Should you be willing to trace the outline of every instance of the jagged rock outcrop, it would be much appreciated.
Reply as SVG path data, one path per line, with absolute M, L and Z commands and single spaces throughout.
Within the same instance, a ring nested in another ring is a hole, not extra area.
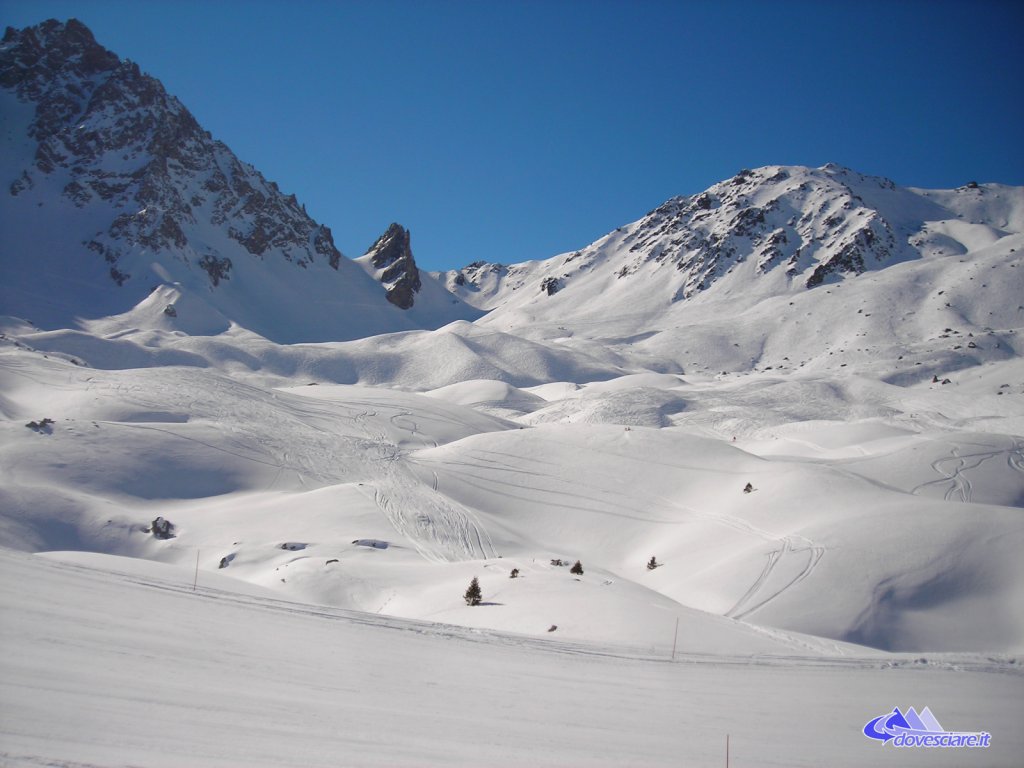
M 865 177 L 830 164 L 817 173 L 777 167 L 741 171 L 734 177 L 696 196 L 673 198 L 645 216 L 625 241 L 630 255 L 620 269 L 620 276 L 626 277 L 648 261 L 673 264 L 686 278 L 676 295 L 683 298 L 702 291 L 741 262 L 753 260 L 760 274 L 781 267 L 790 277 L 802 276 L 806 287 L 818 285 L 831 275 L 860 273 L 873 266 L 882 266 L 903 254 L 892 225 L 882 212 L 868 203 L 851 186 L 875 185 L 881 190 L 895 191 L 895 185 L 887 179 Z
M 178 257 L 207 271 L 212 286 L 227 278 L 231 260 L 212 246 L 189 249 L 196 229 L 218 229 L 256 258 L 273 248 L 301 268 L 320 258 L 336 268 L 341 257 L 329 229 L 311 220 L 293 196 L 286 196 L 251 167 L 240 162 L 224 144 L 213 139 L 178 100 L 167 93 L 159 81 L 99 45 L 84 25 L 73 19 L 64 24 L 51 20 L 24 30 L 7 29 L 0 50 L 0 84 L 36 107 L 28 132 L 37 143 L 34 160 L 8 188 L 14 197 L 50 178 L 61 178 L 63 196 L 80 209 L 102 201 L 119 211 L 109 226 L 83 241 L 83 245 L 107 263 L 111 279 L 121 286 L 134 275 L 128 256 L 139 249 L 176 251 Z
M 516 265 L 507 265 L 479 260 L 460 269 L 448 271 L 440 274 L 446 288 L 473 305 L 488 310 L 500 305 L 509 292 L 517 290 L 527 283 L 533 276 L 530 264 Z
M 369 262 L 376 271 L 376 276 L 385 286 L 387 300 L 401 309 L 409 309 L 414 305 L 415 297 L 422 287 L 421 277 L 413 256 L 409 231 L 393 222 L 362 258 Z
M 541 281 L 540 290 L 547 295 L 553 295 L 561 289 L 562 285 L 561 279 L 556 277 L 548 276 Z
M 163 540 L 175 538 L 176 534 L 174 533 L 175 525 L 161 516 L 157 516 L 151 523 L 150 531 L 155 538 Z
M 415 312 L 398 313 L 385 301 L 371 271 L 341 255 L 328 228 L 311 219 L 294 195 L 287 195 L 200 126 L 190 112 L 155 79 L 100 45 L 80 21 L 50 21 L 23 30 L 7 29 L 0 44 L 0 110 L 4 123 L 4 157 L 0 167 L 0 224 L 5 246 L 5 279 L 0 282 L 0 313 L 25 318 L 47 328 L 73 327 L 94 318 L 121 317 L 127 328 L 153 327 L 194 333 L 219 333 L 235 324 L 279 342 L 340 340 L 441 325 L 479 315 L 425 276 Z M 409 307 L 422 282 L 408 249 L 408 235 L 400 228 L 394 231 L 396 256 L 381 255 L 390 302 Z M 164 313 L 168 302 L 192 306 L 189 312 Z
M 633 223 L 624 225 L 580 250 L 546 259 L 507 266 L 480 261 L 441 275 L 448 289 L 476 307 L 500 312 L 552 297 L 562 312 L 580 295 L 579 303 L 593 304 L 593 294 L 584 299 L 575 286 L 600 284 L 599 294 L 620 297 L 625 308 L 656 295 L 667 305 L 697 296 L 722 283 L 744 292 L 758 284 L 773 292 L 801 291 L 905 261 L 962 251 L 963 246 L 946 232 L 976 228 L 974 236 L 986 241 L 1012 230 L 1014 225 L 1000 218 L 1007 203 L 999 200 L 1000 190 L 992 185 L 968 184 L 954 191 L 928 191 L 899 187 L 888 179 L 864 175 L 831 163 L 820 168 L 772 166 L 745 171 L 698 194 L 672 198 Z

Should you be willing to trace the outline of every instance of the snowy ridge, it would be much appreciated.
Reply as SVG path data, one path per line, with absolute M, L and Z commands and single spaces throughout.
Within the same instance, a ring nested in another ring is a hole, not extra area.
M 430 293 L 413 320 L 386 302 L 382 287 L 336 250 L 330 229 L 313 221 L 294 195 L 287 195 L 202 129 L 185 107 L 156 80 L 97 44 L 86 27 L 73 20 L 63 24 L 53 21 L 22 31 L 9 29 L 0 48 L 0 99 L 5 119 L 0 177 L 11 194 L 0 197 L 0 223 L 5 231 L 4 280 L 0 295 L 0 311 L 50 327 L 68 327 L 83 319 L 126 313 L 160 286 L 168 286 L 211 307 L 229 321 L 277 341 L 350 339 L 378 333 L 439 325 L 477 315 L 442 290 Z M 172 302 L 163 306 L 188 329 L 189 317 Z
M 672 317 L 689 298 L 712 301 L 744 294 L 740 308 L 769 297 L 802 295 L 806 290 L 911 260 L 933 260 L 996 247 L 1005 255 L 1018 246 L 1024 226 L 1024 189 L 979 183 L 944 192 L 896 187 L 890 180 L 866 176 L 831 164 L 820 168 L 774 166 L 744 172 L 695 196 L 671 199 L 638 221 L 622 227 L 576 252 L 511 266 L 478 263 L 442 275 L 448 288 L 469 302 L 494 311 L 488 321 L 506 328 L 524 328 L 537 320 L 592 322 L 629 312 L 642 319 L 640 327 Z
M 493 309 L 477 324 L 591 354 L 616 355 L 650 371 L 706 375 L 801 369 L 827 370 L 844 375 L 853 371 L 888 381 L 907 383 L 1014 357 L 1021 353 L 1016 334 L 1024 315 L 1020 297 L 1024 292 L 1024 189 L 982 184 L 948 191 L 906 189 L 835 166 L 820 169 L 773 167 L 748 172 L 695 197 L 674 199 L 636 223 L 622 227 L 578 252 L 509 267 L 481 264 L 447 275 L 448 286 L 468 300 Z

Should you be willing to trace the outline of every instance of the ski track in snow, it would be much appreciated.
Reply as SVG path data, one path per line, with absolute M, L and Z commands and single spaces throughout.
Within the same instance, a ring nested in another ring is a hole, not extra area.
M 106 568 L 101 570 L 84 564 L 50 560 L 47 566 L 77 573 L 82 579 L 120 582 L 168 593 L 193 595 L 197 598 L 282 614 L 312 617 L 389 630 L 478 643 L 525 648 L 552 654 L 650 662 L 749 667 L 883 669 L 915 664 L 953 672 L 976 671 L 1024 677 L 1024 668 L 1014 662 L 977 654 L 959 655 L 947 661 L 934 653 L 925 662 L 919 654 L 890 654 L 880 651 L 863 655 L 820 655 L 821 647 L 809 641 L 799 644 L 814 655 L 698 653 L 677 651 L 674 659 L 653 652 L 649 647 L 601 644 L 595 641 L 558 639 L 397 617 L 385 614 L 291 601 L 280 598 L 251 595 L 203 585 L 202 572 L 194 589 L 190 580 L 174 581 Z M 792 641 L 793 637 L 785 631 L 753 625 L 747 625 L 763 634 Z M 823 647 L 831 644 L 822 639 Z
M 385 434 L 377 434 L 377 458 L 379 474 L 373 485 L 375 502 L 396 532 L 411 542 L 421 556 L 431 562 L 441 563 L 493 558 L 497 556 L 492 540 L 476 515 L 466 508 L 446 498 L 437 491 L 437 478 L 434 474 L 432 487 L 428 489 L 405 465 L 405 452 L 389 441 Z M 415 437 L 420 434 L 417 422 L 408 410 L 388 417 L 391 424 Z M 436 447 L 437 441 L 429 440 Z
M 436 490 L 436 476 L 433 488 L 428 489 L 405 467 L 400 464 L 401 452 L 383 456 L 380 475 L 373 485 L 375 502 L 396 532 L 411 542 L 421 556 L 428 561 L 440 563 L 493 558 L 497 556 L 492 540 L 477 516 L 463 506 L 446 498 Z
M 696 510 L 656 495 L 648 495 L 645 501 L 658 503 L 637 504 L 637 494 L 621 495 L 610 498 L 608 493 L 598 495 L 582 493 L 582 488 L 571 491 L 542 487 L 542 479 L 556 484 L 560 478 L 547 472 L 523 470 L 522 462 L 531 458 L 489 451 L 476 454 L 476 462 L 444 461 L 444 467 L 460 467 L 459 481 L 469 486 L 482 489 L 502 485 L 518 489 L 518 494 L 503 491 L 502 495 L 525 501 L 537 501 L 522 492 L 528 489 L 542 496 L 570 497 L 577 503 L 569 506 L 563 501 L 555 501 L 557 505 L 659 524 L 683 524 L 693 519 L 703 520 L 777 543 L 778 547 L 767 554 L 767 561 L 762 573 L 724 616 L 741 620 L 759 610 L 810 576 L 825 555 L 826 548 L 798 535 L 780 535 L 761 528 L 741 518 L 723 513 Z M 473 474 L 470 470 L 503 470 L 502 459 L 515 459 L 517 469 L 507 468 L 511 480 L 505 481 Z M 656 506 L 685 512 L 686 519 L 661 519 L 640 514 L 641 509 L 649 510 Z M 523 482 L 524 477 L 533 478 L 533 484 Z M 547 467 L 545 462 L 534 460 L 538 466 Z M 430 463 L 429 459 L 418 458 L 424 463 Z M 784 561 L 787 568 L 778 568 Z M 436 483 L 436 472 L 431 470 Z M 787 578 L 795 570 L 796 574 Z
M 780 548 L 769 553 L 765 568 L 751 587 L 724 616 L 741 620 L 762 608 L 811 575 L 824 555 L 826 550 L 819 546 L 809 546 L 794 548 L 791 537 L 784 537 Z M 770 579 L 776 571 L 781 561 L 788 556 L 802 555 L 806 553 L 807 561 L 797 575 L 772 591 L 766 596 L 762 596 Z
M 976 470 L 985 462 L 1003 455 L 1009 468 L 1024 474 L 1024 441 L 1015 440 L 1012 447 L 1004 450 L 980 451 L 961 455 L 959 445 L 951 448 L 951 455 L 931 462 L 931 469 L 940 475 L 940 479 L 928 481 L 917 486 L 910 491 L 917 496 L 927 487 L 948 485 L 943 496 L 944 500 L 970 503 L 972 499 L 973 485 L 966 473 L 971 470 Z
M 350 480 L 336 469 L 357 460 L 374 478 L 375 502 L 396 532 L 407 539 L 425 560 L 441 563 L 497 557 L 493 542 L 476 514 L 438 493 L 437 478 L 425 485 L 405 465 L 405 451 L 369 420 L 380 415 L 415 446 L 436 447 L 438 442 L 421 432 L 418 417 L 440 424 L 452 423 L 452 416 L 440 409 L 426 408 L 420 413 L 356 397 L 321 402 L 314 398 L 274 393 L 245 398 L 249 388 L 227 380 L 214 379 L 199 398 L 187 387 L 152 376 L 144 383 L 124 384 L 116 373 L 89 375 L 87 387 L 99 399 L 105 394 L 116 393 L 116 401 L 144 411 L 188 414 L 189 419 L 168 424 L 139 423 L 104 419 L 89 419 L 108 428 L 153 432 L 275 469 L 265 489 L 276 488 L 284 472 L 293 472 L 303 489 L 311 479 L 315 485 L 327 485 Z M 187 432 L 206 423 L 217 424 L 222 438 L 220 445 Z

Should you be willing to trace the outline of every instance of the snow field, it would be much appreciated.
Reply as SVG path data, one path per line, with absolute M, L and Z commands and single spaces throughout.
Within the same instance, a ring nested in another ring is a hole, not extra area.
M 544 390 L 551 402 L 501 382 L 468 382 L 426 396 L 392 389 L 328 385 L 268 389 L 210 368 L 172 367 L 102 371 L 10 346 L 4 356 L 3 521 L 6 545 L 22 550 L 83 549 L 187 564 L 200 552 L 200 568 L 224 572 L 310 602 L 537 634 L 556 624 L 563 636 L 642 646 L 664 642 L 674 600 L 699 647 L 749 643 L 751 634 L 738 620 L 789 633 L 894 650 L 1019 652 L 1024 645 L 1020 606 L 1024 593 L 1020 561 L 1021 440 L 986 432 L 914 432 L 897 395 L 903 392 L 917 410 L 942 394 L 852 380 L 834 385 L 805 375 L 724 384 L 664 374 L 646 374 Z M 662 429 L 629 425 L 658 392 L 687 403 Z M 459 597 L 474 574 L 503 596 L 481 612 L 461 608 Z M 579 583 L 546 564 L 555 559 L 582 560 L 588 573 Z M 175 523 L 175 538 L 159 542 L 146 529 L 158 515 Z M 45 413 L 56 421 L 44 434 L 23 427 Z M 389 542 L 389 549 L 374 552 L 353 542 L 364 538 Z M 508 419 L 475 410 L 502 405 Z M 721 439 L 726 427 L 736 427 L 743 440 Z M 778 406 L 757 426 L 758 412 L 774 401 Z M 522 582 L 506 579 L 513 566 L 522 569 Z M 546 412 L 553 421 L 523 428 Z M 646 570 L 651 555 L 664 567 Z M 821 420 L 826 411 L 847 419 Z
M 873 656 L 840 660 L 713 655 L 642 655 L 621 647 L 535 638 L 371 615 L 276 599 L 224 576 L 204 573 L 194 593 L 191 569 L 80 553 L 56 553 L 42 557 L 0 551 L 0 596 L 5 614 L 18 620 L 0 622 L 0 695 L 3 763 L 10 765 L 240 765 L 410 765 L 577 766 L 713 764 L 724 762 L 724 736 L 729 733 L 731 764 L 765 766 L 960 765 L 965 755 L 953 750 L 890 750 L 863 737 L 863 723 L 898 704 L 927 703 L 946 727 L 991 731 L 993 745 L 978 757 L 991 766 L 1015 766 L 1022 746 L 1018 726 L 1022 678 L 1014 663 Z

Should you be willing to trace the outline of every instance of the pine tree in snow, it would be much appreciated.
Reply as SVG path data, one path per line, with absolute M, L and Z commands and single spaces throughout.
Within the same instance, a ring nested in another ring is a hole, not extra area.
M 468 606 L 475 606 L 480 604 L 482 596 L 482 592 L 477 578 L 475 576 L 471 582 L 464 595 L 464 598 Z

